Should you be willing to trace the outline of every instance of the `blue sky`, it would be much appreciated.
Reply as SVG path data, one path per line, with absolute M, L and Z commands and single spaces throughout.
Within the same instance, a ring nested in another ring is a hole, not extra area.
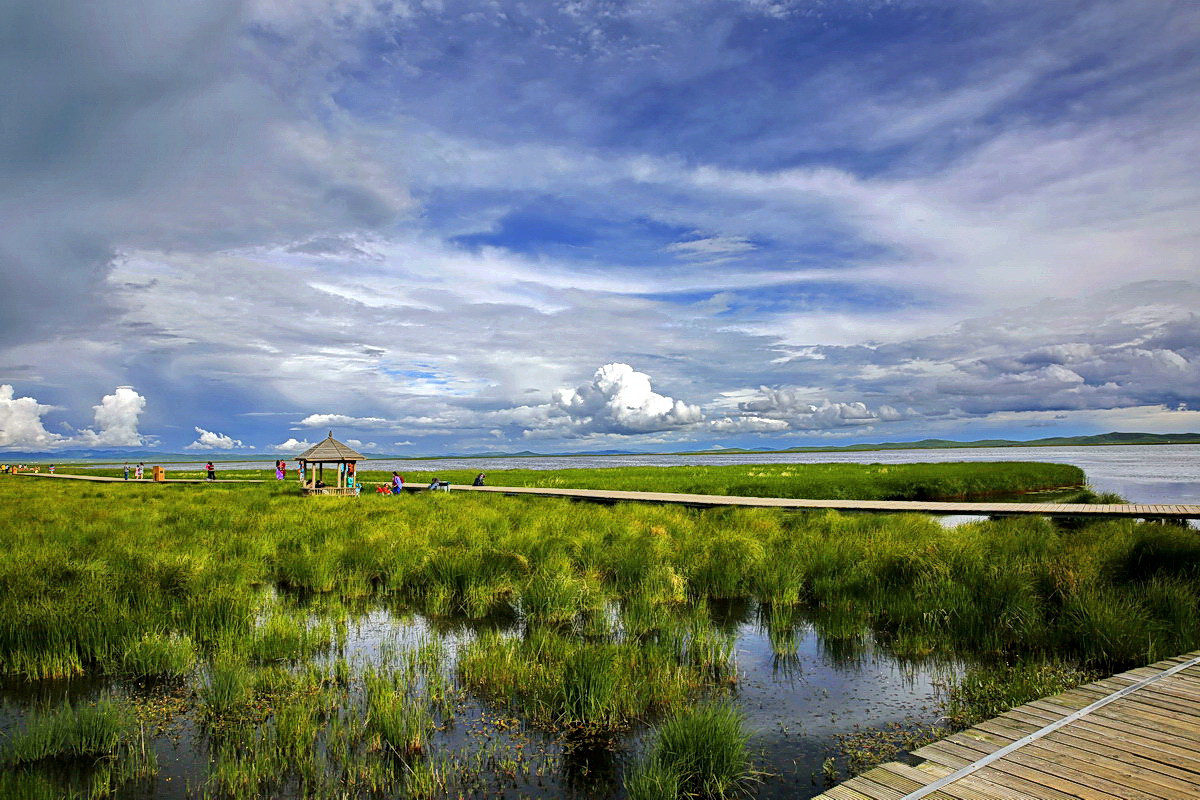
M 882 0 L 488 3 L 363 0 L 229 0 L 195 5 L 107 0 L 70 8 L 17 0 L 0 13 L 0 450 L 58 450 L 88 447 L 283 453 L 332 430 L 374 452 L 415 453 L 806 445 L 925 438 L 1033 437 L 1114 430 L 1200 431 L 1200 152 L 1200 12 L 1193 3 Z

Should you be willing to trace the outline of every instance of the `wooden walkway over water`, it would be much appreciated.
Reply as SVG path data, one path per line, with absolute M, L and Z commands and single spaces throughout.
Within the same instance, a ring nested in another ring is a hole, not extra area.
M 1200 650 L 1125 673 L 1019 707 L 989 721 L 912 752 L 922 761 L 915 766 L 894 762 L 878 766 L 819 795 L 815 800 L 1050 800 L 1195 800 L 1200 797 Z
M 1029 515 L 1054 517 L 1109 518 L 1129 518 L 1175 520 L 1200 519 L 1200 505 L 1176 504 L 1093 504 L 863 500 L 825 500 L 607 490 L 453 485 L 452 490 L 527 496 L 557 497 L 598 502 L 634 502 L 672 504 L 701 508 L 744 507 L 879 513 L 911 513 L 999 517 Z M 35 473 L 17 473 L 23 476 L 80 480 L 114 483 L 135 483 L 139 481 L 107 476 Z M 167 484 L 197 484 L 214 483 L 204 479 L 166 479 Z M 249 479 L 218 479 L 215 483 L 262 483 L 268 481 Z M 407 486 L 407 492 L 425 491 L 425 486 Z M 365 481 L 364 492 L 370 492 L 373 482 Z M 155 483 L 149 479 L 144 479 L 139 483 Z
M 674 504 L 705 508 L 738 506 L 743 507 L 794 509 L 827 509 L 850 512 L 897 513 L 919 513 L 939 515 L 1009 516 L 1034 515 L 1055 517 L 1183 519 L 1200 519 L 1200 505 L 1170 504 L 1090 504 L 860 500 L 822 500 L 649 492 L 521 487 L 476 487 L 455 485 L 453 491 L 493 492 L 511 495 L 549 496 L 605 502 L 623 501 Z

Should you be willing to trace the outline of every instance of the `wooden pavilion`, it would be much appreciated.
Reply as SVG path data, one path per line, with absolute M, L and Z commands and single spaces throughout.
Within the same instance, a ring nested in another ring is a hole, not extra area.
M 353 496 L 358 494 L 360 490 L 356 474 L 356 462 L 365 458 L 360 454 L 343 443 L 334 439 L 330 430 L 327 438 L 305 451 L 297 459 L 304 473 L 304 479 L 301 485 L 304 495 L 324 495 Z M 324 468 L 326 464 L 333 465 L 330 483 L 324 480 Z

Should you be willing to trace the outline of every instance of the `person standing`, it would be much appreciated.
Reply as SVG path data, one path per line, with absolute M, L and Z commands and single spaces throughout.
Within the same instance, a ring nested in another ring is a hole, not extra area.
M 285 476 L 285 462 L 281 460 L 277 460 L 275 474 L 276 480 L 283 480 Z
M 393 471 L 392 476 L 392 494 L 399 495 L 403 492 L 403 484 L 404 486 L 403 478 L 399 475 L 397 471 Z
M 215 467 L 212 461 L 206 462 L 207 480 L 210 481 L 215 481 Z
M 128 481 L 130 469 L 128 463 L 123 464 L 123 479 Z
M 140 462 L 135 469 L 135 479 L 142 480 L 144 476 L 144 462 Z

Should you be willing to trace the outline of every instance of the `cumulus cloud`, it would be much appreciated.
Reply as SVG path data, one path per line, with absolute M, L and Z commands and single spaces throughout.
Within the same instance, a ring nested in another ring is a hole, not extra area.
M 130 386 L 120 386 L 112 394 L 104 396 L 100 404 L 94 407 L 95 430 L 85 430 L 80 432 L 79 439 L 89 445 L 122 447 L 143 445 L 147 442 L 138 430 L 139 418 L 146 406 L 146 399 Z
M 364 442 L 357 439 L 351 438 L 346 440 L 346 444 L 360 451 L 378 449 L 379 445 L 375 442 Z
M 42 404 L 32 397 L 14 397 L 14 387 L 4 383 L 0 388 L 0 447 L 36 450 L 58 446 L 65 437 L 46 430 L 41 419 L 42 415 L 54 407 Z
M 703 415 L 699 406 L 656 393 L 652 388 L 650 376 L 625 363 L 611 363 L 598 368 L 590 381 L 572 389 L 568 388 L 556 390 L 548 410 L 557 417 L 557 422 L 567 422 L 564 427 L 577 435 L 595 433 L 638 434 L 678 429 L 702 422 Z
M 0 447 L 42 450 L 69 447 L 130 447 L 146 445 L 149 440 L 138 431 L 139 418 L 147 402 L 133 387 L 122 386 L 102 398 L 101 403 L 93 407 L 94 428 L 78 430 L 72 435 L 61 435 L 45 430 L 41 417 L 54 407 L 42 404 L 31 397 L 15 398 L 13 386 L 0 384 Z
M 267 450 L 282 453 L 300 453 L 312 447 L 312 443 L 305 440 L 298 440 L 293 437 L 279 444 L 268 445 Z
M 255 449 L 248 446 L 241 440 L 235 439 L 227 435 L 209 431 L 197 426 L 193 428 L 198 435 L 197 440 L 186 446 L 185 449 L 192 450 L 218 450 Z

